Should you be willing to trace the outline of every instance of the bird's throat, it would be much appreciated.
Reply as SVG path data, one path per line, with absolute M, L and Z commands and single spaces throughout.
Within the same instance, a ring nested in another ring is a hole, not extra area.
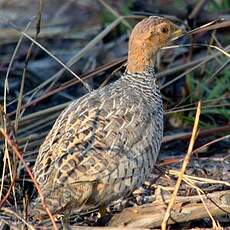
M 157 50 L 154 51 L 150 49 L 147 48 L 149 47 L 132 47 L 129 51 L 128 56 L 127 67 L 127 71 L 130 73 L 141 73 L 145 71 L 150 67 L 154 67 L 156 58 L 156 54 Z

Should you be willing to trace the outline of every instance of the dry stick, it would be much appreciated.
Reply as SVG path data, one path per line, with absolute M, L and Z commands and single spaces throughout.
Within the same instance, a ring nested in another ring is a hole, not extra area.
M 189 162 L 191 156 L 194 143 L 198 133 L 198 127 L 200 115 L 201 107 L 201 102 L 199 101 L 198 103 L 196 115 L 191 138 L 186 156 L 185 156 L 181 170 L 176 183 L 174 191 L 172 195 L 169 203 L 163 220 L 161 226 L 162 230 L 166 230 L 166 227 L 168 219 L 169 219 L 171 210 L 175 200 L 181 183 L 183 179 L 183 176 L 185 172 L 187 166 Z
M 52 223 L 55 230 L 58 230 L 57 226 L 55 222 L 54 218 L 51 213 L 49 208 L 48 207 L 45 203 L 45 201 L 44 197 L 42 193 L 39 185 L 35 179 L 30 169 L 24 160 L 20 152 L 17 147 L 9 137 L 6 133 L 5 133 L 3 128 L 0 128 L 0 130 L 2 134 L 7 141 L 7 142 L 12 148 L 16 155 L 20 160 L 23 164 L 23 165 L 33 182 L 41 199 L 41 202 L 43 207 L 47 213 Z
M 210 30 L 214 30 L 222 28 L 229 27 L 230 25 L 230 21 L 228 20 L 219 19 L 215 20 L 204 25 L 194 29 L 195 30 L 192 30 L 186 33 L 187 35 L 191 35 L 203 32 L 206 32 Z
M 162 220 L 165 212 L 165 207 L 171 199 L 166 195 L 164 195 L 163 200 L 156 200 L 152 203 L 138 207 L 132 207 L 124 209 L 121 213 L 115 214 L 113 218 L 109 221 L 109 226 L 118 227 L 118 229 L 125 226 L 128 227 L 148 227 L 152 229 L 158 229 L 158 226 L 160 226 Z M 172 213 L 172 219 L 169 218 L 170 224 L 181 223 L 187 222 L 186 220 L 190 221 L 198 219 L 206 218 L 208 216 L 205 211 L 203 204 L 201 204 L 200 195 L 195 195 L 193 196 L 178 196 L 176 202 L 177 207 Z M 202 195 L 202 198 L 207 202 L 210 209 L 212 215 L 216 216 L 225 214 L 224 215 L 230 211 L 229 199 L 230 195 L 230 189 L 225 191 L 220 191 L 211 193 Z M 184 183 L 190 182 L 192 180 L 188 180 Z

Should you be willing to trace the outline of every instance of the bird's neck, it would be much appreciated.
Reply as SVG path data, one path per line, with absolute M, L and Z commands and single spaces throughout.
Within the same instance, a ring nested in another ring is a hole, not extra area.
M 148 47 L 150 46 L 144 43 L 142 44 L 136 44 L 134 41 L 133 43 L 132 38 L 129 43 L 129 47 L 127 65 L 127 72 L 132 73 L 141 73 L 147 71 L 148 71 L 149 66 L 154 66 L 155 64 L 156 56 L 158 49 L 157 47 Z
M 126 70 L 126 72 L 123 76 L 123 78 L 124 80 L 129 82 L 130 86 L 135 86 L 141 89 L 142 87 L 146 88 L 150 88 L 152 89 L 156 87 L 156 79 L 154 66 L 147 66 L 144 71 L 140 72 L 134 72 L 136 73 L 130 72 L 128 71 L 130 70 Z
M 156 82 L 154 67 L 150 67 L 147 67 L 145 71 L 137 73 L 130 73 L 128 70 L 125 75 L 124 73 L 123 79 L 127 84 L 130 90 L 136 94 L 144 98 L 152 104 L 153 101 L 155 97 L 159 97 L 160 99 L 160 91 L 158 86 Z

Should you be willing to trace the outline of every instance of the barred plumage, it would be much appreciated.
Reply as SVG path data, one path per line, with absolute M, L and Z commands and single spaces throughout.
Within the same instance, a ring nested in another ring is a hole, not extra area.
M 156 82 L 153 64 L 153 60 L 158 49 L 165 45 L 177 28 L 169 20 L 157 17 L 150 17 L 137 24 L 130 37 L 127 72 L 116 82 L 94 91 L 73 102 L 61 113 L 40 149 L 34 168 L 34 174 L 41 187 L 46 203 L 53 214 L 75 212 L 108 204 L 112 201 L 127 195 L 139 186 L 148 178 L 157 158 L 161 143 L 163 132 L 163 107 L 160 92 Z M 38 197 L 32 210 L 35 217 L 42 218 L 46 215 Z M 167 33 L 162 32 L 161 27 L 167 28 Z M 149 40 L 153 42 L 150 47 Z M 144 35 L 150 34 L 150 38 Z

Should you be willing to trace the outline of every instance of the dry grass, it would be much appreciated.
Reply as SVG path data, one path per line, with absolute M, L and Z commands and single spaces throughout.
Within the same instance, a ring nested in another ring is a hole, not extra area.
M 190 159 L 192 155 L 192 152 L 195 141 L 198 135 L 199 129 L 198 131 L 199 122 L 201 111 L 201 102 L 198 102 L 197 110 L 196 115 L 191 138 L 188 149 L 187 153 L 184 158 L 180 173 L 179 174 L 171 199 L 169 203 L 163 220 L 161 226 L 162 230 L 165 230 L 167 225 L 167 222 L 170 216 L 170 212 L 171 210 L 177 195 L 179 189 L 185 173 L 187 165 L 189 164 Z

